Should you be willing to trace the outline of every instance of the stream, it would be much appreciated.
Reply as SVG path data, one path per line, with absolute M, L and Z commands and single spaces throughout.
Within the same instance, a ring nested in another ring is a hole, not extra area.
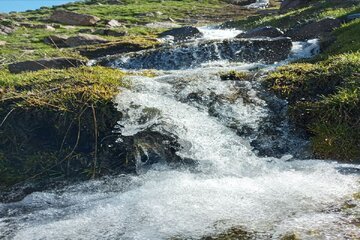
M 204 37 L 186 43 L 197 49 L 205 42 L 216 41 L 213 46 L 201 50 L 204 54 L 183 58 L 181 54 L 187 54 L 184 47 L 169 46 L 174 50 L 161 55 L 162 63 L 154 62 L 153 52 L 145 51 L 136 55 L 127 55 L 111 62 L 111 66 L 122 68 L 127 65 L 128 70 L 139 74 L 126 79 L 131 87 L 122 89 L 114 101 L 117 107 L 124 115 L 116 128 L 124 138 L 147 132 L 157 133 L 167 137 L 159 141 L 156 149 L 146 141 L 139 141 L 135 155 L 137 159 L 137 174 L 113 176 L 81 183 L 50 191 L 32 193 L 19 202 L 0 204 L 0 239 L 122 239 L 126 240 L 165 239 L 201 239 L 207 236 L 215 236 L 232 228 L 240 229 L 248 234 L 246 239 L 278 239 L 294 233 L 302 239 L 360 239 L 360 231 L 356 223 L 359 219 L 360 210 L 358 201 L 352 197 L 354 193 L 360 192 L 359 175 L 353 173 L 360 167 L 336 162 L 309 159 L 308 142 L 298 134 L 293 132 L 286 115 L 287 104 L 264 89 L 260 83 L 262 76 L 276 67 L 301 58 L 309 58 L 318 52 L 317 39 L 306 42 L 293 42 L 291 53 L 287 59 L 271 63 L 260 61 L 250 62 L 228 57 L 232 55 L 227 48 L 219 48 L 220 44 L 234 38 L 240 32 L 236 30 L 222 30 L 205 27 L 200 29 Z M 224 80 L 220 75 L 233 70 L 251 74 L 251 79 L 242 81 Z M 168 139 L 175 139 L 178 150 L 170 157 L 161 150 L 172 144 Z M 149 65 L 154 76 L 148 77 L 141 74 Z M 168 159 L 180 158 L 183 162 L 174 164 Z M 230 43 L 235 55 L 245 49 L 234 49 Z M 188 64 L 187 59 L 192 62 L 196 59 L 196 65 Z M 123 140 L 120 136 L 117 142 L 121 144 Z

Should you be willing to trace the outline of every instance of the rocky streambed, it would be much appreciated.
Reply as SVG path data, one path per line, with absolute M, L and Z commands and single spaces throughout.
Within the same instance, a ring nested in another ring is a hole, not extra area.
M 121 114 L 110 139 L 101 146 L 113 153 L 111 161 L 103 161 L 109 168 L 119 159 L 125 159 L 132 168 L 133 174 L 116 175 L 46 191 L 34 192 L 17 202 L 0 204 L 0 237 L 15 239 L 206 239 L 235 234 L 235 239 L 279 239 L 288 237 L 310 239 L 355 239 L 360 237 L 358 229 L 359 200 L 355 195 L 359 190 L 358 166 L 309 159 L 307 152 L 307 142 L 291 126 L 286 115 L 287 103 L 268 93 L 261 83 L 262 76 L 275 67 L 296 59 L 313 56 L 318 48 L 317 41 L 293 42 L 286 38 L 246 40 L 232 38 L 239 33 L 231 30 L 204 29 L 202 37 L 186 43 L 179 43 L 161 48 L 113 57 L 100 60 L 105 64 L 140 74 L 127 78 L 130 88 L 121 88 L 114 105 Z M 152 76 L 144 76 L 143 70 L 150 70 Z

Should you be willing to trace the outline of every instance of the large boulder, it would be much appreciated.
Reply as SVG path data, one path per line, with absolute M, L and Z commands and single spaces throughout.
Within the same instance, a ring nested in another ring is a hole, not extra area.
M 198 28 L 190 26 L 186 26 L 184 27 L 176 28 L 168 30 L 158 35 L 162 38 L 164 37 L 171 36 L 174 38 L 174 41 L 180 41 L 198 37 L 202 37 L 203 34 L 200 32 Z
M 196 67 L 204 63 L 211 61 L 226 60 L 238 62 L 253 62 L 274 63 L 286 59 L 291 51 L 292 45 L 291 38 L 281 38 L 243 39 L 213 40 L 208 40 L 197 43 L 184 43 L 173 46 L 166 46 L 155 49 L 132 53 L 99 60 L 99 64 L 113 66 L 130 69 L 161 69 L 165 70 L 178 69 L 186 69 L 192 67 Z
M 250 38 L 267 37 L 274 38 L 283 36 L 284 34 L 280 29 L 269 26 L 264 26 L 266 27 L 262 27 L 256 28 L 240 34 L 236 37 L 239 38 Z
M 70 47 L 75 47 L 85 45 L 91 45 L 103 43 L 108 43 L 109 41 L 105 39 L 95 35 L 85 34 L 78 34 L 78 35 L 71 37 L 70 36 L 67 40 L 66 38 L 65 44 Z
M 63 10 L 57 10 L 53 12 L 54 13 L 50 16 L 50 20 L 56 22 L 64 24 L 72 25 L 87 26 L 91 26 L 96 24 L 100 19 L 98 17 L 90 15 L 85 14 L 81 14 L 69 11 Z
M 43 59 L 32 61 L 26 61 L 14 63 L 9 65 L 8 67 L 10 72 L 13 73 L 19 73 L 23 72 L 36 71 L 46 69 L 64 69 L 72 67 L 77 67 L 85 64 L 85 62 L 77 59 L 65 58 L 54 58 L 50 59 Z
M 283 11 L 287 11 L 293 9 L 309 6 L 307 5 L 312 1 L 310 0 L 284 0 L 281 4 L 280 10 Z
M 304 40 L 316 38 L 322 36 L 331 32 L 335 29 L 341 26 L 341 20 L 332 18 L 326 18 L 316 22 L 308 23 L 299 27 L 290 30 L 285 34 L 289 37 L 295 40 Z

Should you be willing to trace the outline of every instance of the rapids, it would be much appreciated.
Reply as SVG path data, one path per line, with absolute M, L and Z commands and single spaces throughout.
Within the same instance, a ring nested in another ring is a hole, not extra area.
M 354 204 L 353 194 L 359 192 L 359 176 L 339 170 L 358 167 L 329 161 L 311 160 L 301 160 L 307 142 L 290 132 L 287 118 L 270 106 L 275 105 L 282 109 L 286 108 L 286 103 L 264 92 L 258 81 L 262 75 L 275 67 L 300 58 L 311 57 L 319 50 L 316 39 L 305 42 L 294 42 L 291 54 L 288 59 L 274 64 L 230 62 L 225 59 L 203 63 L 196 68 L 177 70 L 154 70 L 155 77 L 134 76 L 128 78 L 130 89 L 122 89 L 114 102 L 125 117 L 118 121 L 122 136 L 132 136 L 142 131 L 149 130 L 176 137 L 181 148 L 176 154 L 182 158 L 193 159 L 197 164 L 174 167 L 161 162 L 149 165 L 138 159 L 138 174 L 114 176 L 82 183 L 51 191 L 32 193 L 20 202 L 0 204 L 0 239 L 139 239 L 197 239 L 218 234 L 232 227 L 236 227 L 252 234 L 254 239 L 279 239 L 287 234 L 295 233 L 303 239 L 355 239 L 360 237 L 359 229 L 354 223 L 359 213 L 359 207 L 344 209 L 345 202 Z M 240 82 L 220 80 L 220 74 L 232 70 L 251 72 L 257 71 L 256 79 Z M 231 38 L 237 35 L 238 31 L 201 28 L 205 40 Z M 277 139 L 267 138 L 264 126 L 277 129 Z M 271 150 L 275 146 L 282 150 L 273 155 L 259 154 L 259 150 Z M 142 146 L 146 155 L 147 146 Z M 277 121 L 268 120 L 275 116 Z M 254 142 L 261 142 L 254 148 Z

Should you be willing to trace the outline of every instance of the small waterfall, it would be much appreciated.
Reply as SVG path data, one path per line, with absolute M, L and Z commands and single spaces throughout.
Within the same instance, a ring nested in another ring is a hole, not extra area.
M 156 77 L 133 76 L 128 78 L 130 88 L 121 90 L 114 102 L 125 117 L 119 119 L 118 128 L 124 138 L 134 137 L 136 143 L 135 156 L 138 162 L 138 175 L 120 175 L 86 182 L 47 192 L 32 193 L 20 202 L 5 204 L 0 204 L 0 238 L 9 239 L 118 239 L 126 240 L 197 239 L 223 232 L 234 226 L 253 235 L 255 239 L 279 239 L 287 234 L 295 233 L 304 239 L 346 239 L 350 236 L 359 238 L 359 229 L 354 223 L 360 207 L 343 210 L 344 203 L 351 198 L 352 194 L 359 191 L 359 176 L 339 173 L 338 168 L 360 168 L 348 165 L 316 160 L 301 160 L 301 155 L 297 158 L 289 155 L 302 143 L 287 131 L 286 119 L 280 114 L 286 103 L 266 93 L 257 80 L 264 73 L 291 60 L 312 56 L 318 49 L 317 41 L 295 42 L 288 58 L 273 64 L 258 61 L 247 63 L 239 62 L 217 56 L 236 52 L 236 43 L 224 49 L 221 44 L 230 42 L 214 40 L 201 48 L 209 52 L 195 51 L 192 59 L 203 59 L 198 61 L 196 67 L 170 60 L 173 55 L 187 48 L 169 47 L 165 58 L 160 58 L 151 66 L 146 57 L 122 56 L 128 59 L 116 60 L 114 66 L 125 66 L 118 63 L 132 62 L 140 68 L 155 67 L 166 70 L 155 71 Z M 292 145 L 278 156 L 257 155 L 252 144 L 256 140 L 260 149 L 272 149 L 275 143 L 281 148 Z M 221 75 L 231 70 L 242 71 L 254 77 L 237 81 L 221 79 Z M 267 133 L 265 124 L 273 128 L 275 140 Z M 193 43 L 189 49 L 199 48 L 199 43 Z M 187 69 L 174 69 L 174 65 Z M 173 161 L 179 161 L 177 165 L 169 164 Z M 172 67 L 161 67 L 160 63 Z

